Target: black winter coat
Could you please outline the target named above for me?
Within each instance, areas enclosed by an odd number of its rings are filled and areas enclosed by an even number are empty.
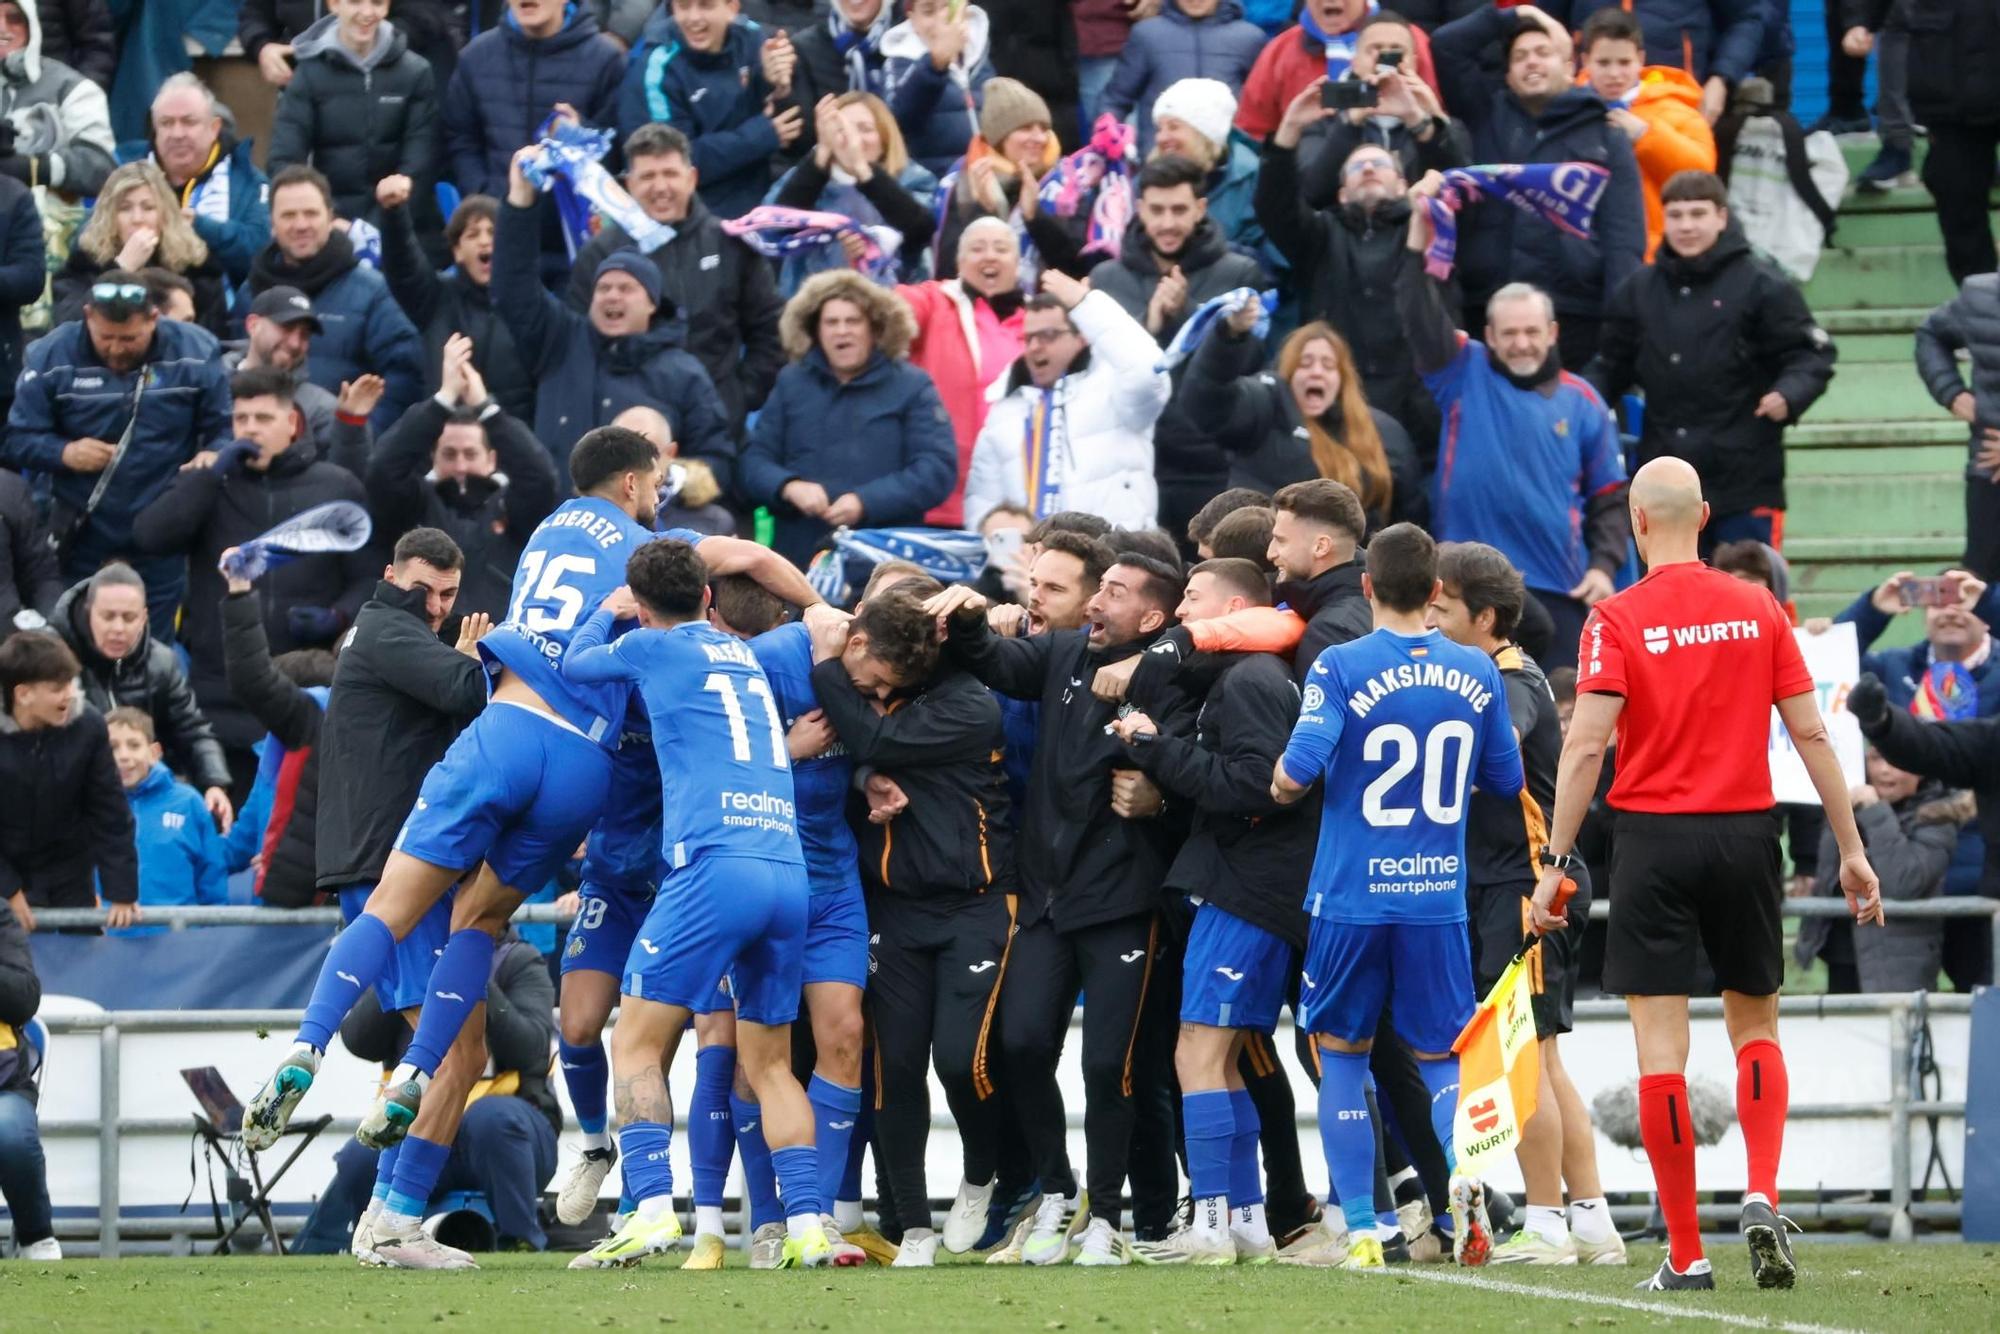
[[[451,414],[431,396],[414,405],[380,441],[368,467],[366,482],[377,543],[389,544],[414,527],[431,526],[451,534],[464,554],[463,578],[454,608],[456,617],[484,611],[497,623],[505,619],[514,571],[527,538],[558,502],[561,489],[547,452],[520,421],[490,405],[481,422],[498,457],[495,477],[472,480],[464,487],[429,478],[434,447]]]
[[[1164,876],[1175,851],[1178,823],[1168,819],[1124,819],[1110,810],[1111,771],[1133,766],[1123,744],[1104,729],[1117,715],[1118,706],[1097,700],[1089,687],[1097,669],[1144,652],[1156,636],[1149,636],[1103,651],[1092,649],[1083,630],[1050,632],[1016,639],[994,635],[982,614],[951,619],[947,651],[990,688],[1017,699],[1040,701],[1039,730],[1023,803],[1016,848],[1020,901],[1017,923],[1024,928],[1047,918],[1064,933],[1161,908]],[[1179,708],[1152,715],[1166,731],[1180,725]]]
[[[0,791],[9,795],[0,804],[0,898],[25,889],[32,907],[95,907],[99,882],[106,902],[135,903],[139,894],[133,817],[113,761],[105,718],[87,705],[79,705],[65,724],[23,732],[9,714],[0,714]]]
[[[265,860],[258,885],[258,898],[267,907],[290,908],[309,906],[315,898],[319,754],[317,748],[325,713],[319,698],[274,668],[257,594],[228,594],[220,604],[229,694],[289,752],[279,772],[270,822],[265,831]]]
[[[367,505],[362,482],[345,469],[319,461],[311,441],[301,439],[276,458],[264,474],[241,466],[225,479],[206,467],[180,472],[164,493],[134,519],[134,539],[145,554],[187,554],[189,561],[187,599],[179,636],[188,649],[194,692],[226,748],[249,749],[267,730],[233,697],[226,684],[220,607],[226,586],[217,566],[221,553],[314,506],[338,499]],[[382,564],[381,552],[371,544],[351,553],[300,556],[265,573],[250,596],[258,602],[273,652],[327,645],[328,640],[290,622],[295,612],[332,611],[341,629],[351,622]]]
[[[675,237],[648,256],[661,272],[663,296],[681,312],[686,324],[685,345],[708,373],[727,412],[732,431],[740,436],[747,413],[761,407],[786,359],[777,328],[783,306],[771,264],[722,230],[721,222],[698,197],[690,201],[687,217],[675,227]],[[599,263],[616,250],[635,246],[621,227],[609,222],[577,255],[565,297],[571,310],[588,312]]]
[[[535,131],[559,101],[571,104],[586,124],[602,127],[616,124],[617,96],[625,62],[623,53],[602,35],[594,18],[580,8],[561,31],[545,39],[533,39],[506,21],[482,33],[465,46],[442,102],[444,171],[464,194],[485,193],[504,199],[512,154],[535,140]]]
[[[1686,260],[1664,242],[1654,264],[1638,271],[1611,297],[1596,357],[1585,373],[1608,404],[1635,384],[1645,392],[1647,407],[1635,468],[1659,456],[1679,457],[1697,468],[1705,497],[1719,516],[1765,507],[1784,508],[1784,430],[1822,396],[1834,373],[1835,347],[1787,276],[1755,255],[1733,222],[1708,253]],[[1790,409],[1783,424],[1754,415],[1758,400],[1775,388]]]
[[[1167,796],[1166,820],[1188,819],[1189,834],[1167,874],[1166,887],[1200,898],[1303,949],[1309,923],[1302,906],[1318,834],[1318,801],[1280,807],[1269,795],[1273,766],[1286,747],[1299,711],[1300,692],[1284,659],[1270,654],[1227,655],[1197,712],[1191,737],[1158,732],[1125,744],[1127,755]]]
[[[1550,293],[1559,316],[1598,318],[1611,295],[1643,262],[1647,242],[1639,171],[1629,137],[1607,119],[1605,103],[1587,88],[1572,88],[1559,93],[1538,113],[1531,113],[1482,62],[1486,53],[1516,31],[1520,22],[1512,10],[1486,9],[1437,30],[1431,44],[1445,104],[1469,126],[1474,162],[1506,164],[1584,162],[1607,168],[1611,174],[1597,205],[1592,241],[1574,237],[1522,212],[1502,199],[1472,204],[1459,216],[1458,267],[1469,313],[1482,310],[1491,293],[1510,281],[1527,281]]]
[[[1410,260],[1406,243],[1410,208],[1406,200],[1390,201],[1369,212],[1356,206],[1317,210],[1302,200],[1297,154],[1268,143],[1263,151],[1255,196],[1256,216],[1268,239],[1290,265],[1302,323],[1323,318],[1348,342],[1372,407],[1395,417],[1427,456],[1435,453],[1440,421],[1436,404],[1420,379],[1398,321],[1390,316],[1397,276]],[[1457,291],[1455,280],[1444,289],[1447,309],[1457,321]]]
[[[109,93],[117,70],[118,44],[109,0],[37,0],[36,9],[41,31],[41,56],[68,65]]]
[[[28,484],[17,472],[0,470],[0,640],[13,632],[17,614],[28,608],[38,612],[45,618],[52,618],[63,587],[55,558],[37,514]]]
[[[425,591],[403,589],[384,580],[361,609],[339,655],[317,750],[322,778],[316,884],[323,893],[377,880],[427,773],[440,759],[464,725],[486,706],[486,678],[479,660],[442,642],[424,620]]]
[[[2000,7],[1987,0],[1902,0],[1900,11],[1909,36],[1908,95],[1913,115],[1923,124],[1946,122],[1988,125],[2000,122],[2000,81],[1993,76],[2000,63]]]
[[[283,166],[309,162],[326,176],[333,189],[335,214],[347,218],[376,218],[375,183],[392,174],[408,175],[414,183],[412,208],[428,209],[427,230],[438,226],[433,190],[438,160],[438,94],[430,64],[409,49],[408,40],[393,22],[381,26],[374,51],[364,60],[358,59],[339,42],[336,19],[329,14],[293,41],[297,69],[277,102],[268,149],[268,169],[274,176]]]
[[[1187,297],[1179,313],[1150,335],[1165,348],[1188,317],[1206,301],[1240,287],[1262,289],[1267,277],[1257,260],[1231,250],[1223,232],[1213,219],[1204,218],[1189,236],[1176,262],[1187,282]],[[1177,401],[1170,401],[1154,426],[1155,474],[1163,485],[1184,479],[1216,484],[1229,466],[1223,443],[1190,419]],[[1145,326],[1149,304],[1163,276],[1138,218],[1127,226],[1119,257],[1101,261],[1090,273],[1090,288],[1108,293],[1133,318]],[[1184,367],[1176,371],[1176,379],[1184,375]]]
[[[32,1105],[38,1101],[38,1087],[33,1080],[34,1062],[24,1058],[28,1047],[20,1030],[37,1014],[41,998],[41,985],[35,969],[29,937],[9,911],[0,914],[0,958],[0,1025],[13,1030],[14,1050],[0,1054],[0,1093],[18,1093]]]
[[[47,278],[45,241],[40,217],[29,187],[11,177],[0,175],[0,401],[11,402],[22,367],[23,336],[20,321],[21,308],[37,299]]]
[[[82,247],[74,247],[62,270],[52,278],[53,293],[52,326],[82,319],[84,305],[90,288],[102,274],[116,268],[116,262],[99,262]],[[195,324],[223,340],[231,333],[226,274],[212,251],[200,266],[180,272],[194,286]]]
[[[1289,386],[1262,370],[1263,345],[1252,336],[1235,337],[1226,326],[1217,324],[1190,357],[1177,401],[1195,426],[1220,443],[1230,458],[1228,486],[1253,488],[1270,495],[1289,483],[1319,477],[1304,420]],[[1391,488],[1388,503],[1367,507],[1370,530],[1398,521],[1426,522],[1429,506],[1417,451],[1400,423],[1377,407],[1370,410],[1389,467]],[[1336,440],[1342,436],[1342,424],[1337,410],[1323,424]]]
[[[443,347],[453,333],[463,333],[474,341],[473,363],[490,392],[506,411],[525,423],[535,418],[535,383],[506,323],[497,316],[490,287],[480,286],[456,270],[438,273],[420,242],[411,207],[384,211],[380,219],[383,236],[383,275],[394,298],[423,339],[424,393],[433,395],[440,386]]]
[[[123,705],[138,708],[151,718],[168,764],[198,789],[230,788],[232,781],[224,752],[207,717],[202,713],[174,649],[147,634],[123,659],[111,660],[99,652],[89,631],[85,581],[65,591],[52,613],[51,626],[75,652],[81,664],[84,699],[104,715]]]
[[[1013,890],[1015,850],[1002,754],[1005,744],[999,700],[968,672],[949,667],[880,715],[854,689],[840,661],[830,658],[813,668],[814,694],[855,766],[882,770],[896,781],[910,801],[906,814],[885,825],[854,821],[864,886],[871,892],[921,896]]]
[[[1386,126],[1371,117],[1357,125],[1339,114],[1307,126],[1296,149],[1305,202],[1318,209],[1334,209],[1343,180],[1341,172],[1348,157],[1364,143],[1384,148],[1401,163],[1406,181],[1415,183],[1428,171],[1471,165],[1470,133],[1461,122],[1447,117],[1423,139],[1399,120]]]

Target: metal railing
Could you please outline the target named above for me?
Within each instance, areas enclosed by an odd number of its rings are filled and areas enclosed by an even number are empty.
[[[1909,1240],[1915,1216],[1948,1223],[1957,1217],[1957,1206],[1912,1204],[1913,1127],[1922,1118],[1964,1119],[1964,1102],[1914,1098],[1911,1077],[1913,1044],[1930,1015],[1962,1015],[1970,1013],[1971,996],[1915,992],[1906,994],[1781,997],[1779,1014],[1790,1018],[1880,1016],[1890,1020],[1890,1094],[1887,1101],[1792,1104],[1789,1118],[1800,1121],[1888,1120],[1890,1141],[1889,1200],[1846,1201],[1825,1208],[1829,1215],[1888,1217],[1891,1240]],[[98,1244],[100,1257],[116,1259],[127,1223],[120,1220],[121,1137],[128,1135],[188,1132],[187,1118],[125,1117],[121,1099],[122,1043],[126,1034],[282,1030],[298,1024],[304,1013],[297,1010],[221,1010],[213,1011],[134,1011],[45,1017],[44,1024],[55,1035],[98,1035],[100,1103],[97,1119],[44,1122],[43,1134],[60,1137],[96,1137],[99,1163]],[[1574,1012],[1578,1025],[1623,1022],[1627,1012],[1618,1000],[1579,1001]],[[1720,999],[1696,998],[1690,1002],[1691,1018],[1712,1019],[1722,1015]],[[1733,1216],[1734,1206],[1705,1205],[1703,1218]],[[1298,1126],[1309,1130],[1317,1121],[1309,1107],[1301,1109]],[[195,1220],[178,1220],[172,1231],[191,1233],[201,1229]],[[954,1129],[949,1116],[940,1110],[933,1118],[933,1128]],[[335,1133],[351,1131],[355,1123],[341,1120],[328,1128]],[[1071,1111],[1070,1121],[1081,1124],[1081,1108]]]

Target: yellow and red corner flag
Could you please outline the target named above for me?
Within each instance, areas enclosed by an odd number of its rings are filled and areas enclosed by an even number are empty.
[[[1539,1054],[1531,1005],[1532,991],[1527,957],[1516,955],[1455,1041],[1453,1050],[1460,1056],[1460,1094],[1454,1124],[1454,1145],[1459,1171],[1482,1175],[1487,1158],[1510,1152],[1519,1141],[1521,1129],[1536,1111],[1539,1080]]]

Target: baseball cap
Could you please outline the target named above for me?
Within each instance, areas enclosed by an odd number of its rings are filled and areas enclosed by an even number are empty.
[[[324,333],[323,325],[314,312],[310,299],[298,288],[287,286],[274,286],[259,294],[252,303],[250,314],[275,321],[283,325],[308,324],[314,333]]]

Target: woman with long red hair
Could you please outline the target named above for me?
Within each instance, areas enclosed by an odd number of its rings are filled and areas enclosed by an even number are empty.
[[[1254,308],[1217,324],[1193,354],[1181,392],[1181,404],[1198,426],[1231,453],[1230,484],[1272,493],[1290,483],[1322,476],[1345,484],[1360,498],[1372,529],[1403,520],[1422,522],[1429,513],[1421,467],[1407,432],[1392,416],[1370,407],[1349,344],[1326,322],[1314,321],[1291,333],[1279,348],[1275,371],[1263,372],[1263,343],[1251,333],[1258,312]]]

